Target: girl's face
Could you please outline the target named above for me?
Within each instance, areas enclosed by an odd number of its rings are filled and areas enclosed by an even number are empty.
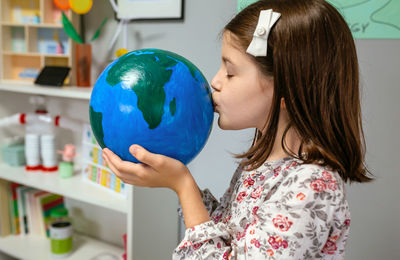
[[[267,119],[271,106],[273,94],[273,78],[262,75],[254,63],[249,55],[231,44],[236,38],[228,31],[224,33],[222,44],[222,63],[220,68],[210,84],[214,90],[212,95],[215,106],[215,110],[219,115],[218,123],[220,128],[226,130],[236,130],[250,128],[256,128],[262,131]]]

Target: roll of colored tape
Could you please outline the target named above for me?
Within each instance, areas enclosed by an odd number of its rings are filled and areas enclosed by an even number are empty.
[[[50,229],[51,251],[52,255],[56,257],[65,257],[69,256],[72,251],[72,235],[73,233],[72,226],[71,222],[67,221],[62,221],[60,222],[56,222],[51,224]]]

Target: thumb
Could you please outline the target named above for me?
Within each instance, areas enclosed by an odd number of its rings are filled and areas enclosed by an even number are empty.
[[[150,152],[141,146],[134,144],[136,145],[131,145],[129,149],[130,153],[138,160],[143,163],[150,166],[155,169],[161,168],[165,160],[163,160],[164,156]]]

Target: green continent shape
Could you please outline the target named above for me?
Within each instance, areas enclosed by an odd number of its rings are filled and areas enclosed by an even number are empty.
[[[132,85],[130,86],[135,93],[138,101],[137,106],[142,113],[145,120],[148,124],[150,129],[156,128],[161,122],[164,111],[164,105],[166,97],[164,86],[170,79],[173,72],[170,68],[175,66],[178,62],[169,57],[167,52],[158,52],[154,54],[148,53],[143,53],[139,55],[134,54],[121,56],[117,62],[111,67],[107,75],[106,80],[110,85],[114,86],[122,81],[127,77],[133,76],[136,80],[130,80]]]
[[[100,112],[95,112],[92,106],[90,106],[89,113],[91,126],[94,134],[99,145],[103,148],[105,148],[104,139],[104,134],[102,126],[102,113]]]

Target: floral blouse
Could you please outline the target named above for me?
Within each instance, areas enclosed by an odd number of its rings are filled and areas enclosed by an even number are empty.
[[[350,221],[349,207],[345,195],[344,183],[338,173],[317,165],[303,164],[300,160],[293,158],[285,158],[278,160],[264,163],[261,167],[253,171],[246,171],[239,167],[234,174],[230,186],[218,203],[208,189],[202,191],[202,197],[211,217],[209,221],[187,229],[183,240],[174,251],[173,260],[192,259],[343,259],[346,241],[348,236]]]

